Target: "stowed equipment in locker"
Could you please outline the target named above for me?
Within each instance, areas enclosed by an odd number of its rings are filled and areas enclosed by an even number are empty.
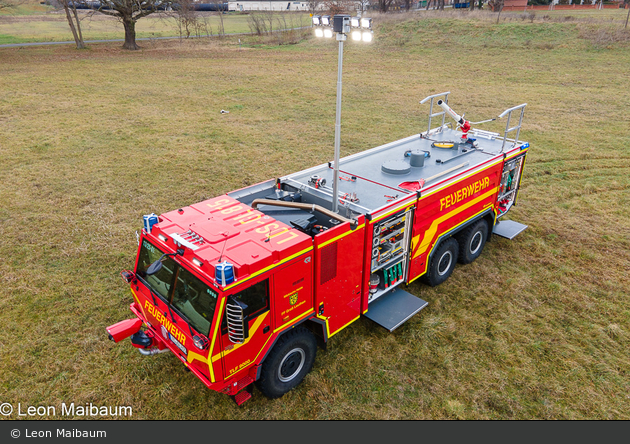
[[[370,295],[368,301],[373,301],[405,280],[407,269],[408,256],[412,217],[412,208],[406,211],[397,213],[373,225],[373,232],[370,285]]]
[[[519,156],[506,162],[503,169],[498,197],[497,199],[499,211],[498,217],[500,217],[506,213],[515,202],[518,190],[520,179],[520,175],[522,171],[522,166],[525,156],[520,154]]]

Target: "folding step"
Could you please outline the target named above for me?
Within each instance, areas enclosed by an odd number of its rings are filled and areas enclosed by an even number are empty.
[[[241,405],[252,397],[252,395],[248,390],[244,390],[233,396],[234,400],[239,407]]]
[[[397,328],[409,319],[415,314],[427,306],[427,302],[397,287],[389,293],[380,297],[369,305],[367,313],[363,315],[385,328],[391,332]]]
[[[505,238],[511,240],[527,228],[529,226],[510,220],[503,220],[496,223],[493,230],[493,233]]]

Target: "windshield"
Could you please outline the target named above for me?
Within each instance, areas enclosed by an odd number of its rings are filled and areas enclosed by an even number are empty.
[[[136,274],[142,278],[155,291],[166,300],[169,300],[169,295],[175,271],[176,265],[175,261],[168,256],[162,259],[163,266],[158,272],[147,276],[146,271],[149,266],[160,258],[164,253],[146,240],[143,240],[138,263]]]
[[[143,240],[140,252],[136,274],[152,289],[158,294],[199,332],[207,336],[214,314],[218,293],[212,289],[189,271],[169,257],[162,258],[163,267],[157,273],[147,276],[146,271],[148,267],[162,256],[163,252],[146,240]]]

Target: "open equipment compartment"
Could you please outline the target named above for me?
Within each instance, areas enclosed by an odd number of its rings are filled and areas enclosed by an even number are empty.
[[[372,246],[370,274],[370,284],[368,303],[372,302],[406,280],[410,240],[410,235],[413,217],[413,207],[407,210],[398,212],[372,225]]]

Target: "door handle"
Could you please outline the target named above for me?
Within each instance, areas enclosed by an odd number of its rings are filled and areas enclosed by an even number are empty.
[[[270,328],[269,326],[265,326],[263,329],[263,334],[265,334],[269,332]]]

